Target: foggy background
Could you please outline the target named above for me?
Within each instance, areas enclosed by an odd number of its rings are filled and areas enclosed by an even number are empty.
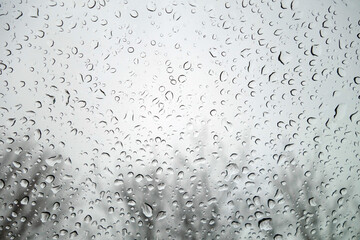
[[[151,239],[216,239],[254,239],[258,236],[267,239],[320,239],[355,239],[360,236],[354,227],[359,221],[359,140],[359,15],[360,5],[355,1],[145,1],[90,1],[2,1],[0,9],[1,39],[0,70],[0,121],[2,153],[1,171],[2,189],[10,194],[1,198],[1,232],[11,238],[9,231],[21,234],[13,239],[24,239],[38,233],[45,238],[112,239],[124,238]],[[49,221],[52,227],[29,228],[29,234],[19,232],[21,211],[12,211],[22,174],[33,180],[37,172],[40,180],[34,180],[34,198],[40,198],[36,191],[45,191],[61,184],[60,190],[48,194],[48,202],[62,200],[61,210],[53,210],[44,203],[35,203],[44,209],[33,214],[59,212]],[[41,176],[46,177],[49,170],[56,174],[56,184],[51,182],[41,188]],[[289,198],[278,196],[278,190],[288,194]],[[269,219],[288,219],[291,224]],[[27,171],[37,166],[34,175]],[[23,162],[20,166],[12,162]]]

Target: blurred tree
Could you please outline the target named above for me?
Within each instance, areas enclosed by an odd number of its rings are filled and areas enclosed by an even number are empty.
[[[266,170],[255,165],[250,153],[227,153],[219,148],[209,154],[202,150],[201,143],[199,148],[195,151],[191,150],[184,152],[176,151],[169,162],[160,162],[162,155],[154,154],[150,164],[131,165],[131,167],[119,168],[111,173],[116,179],[108,189],[100,184],[95,184],[100,196],[94,201],[100,203],[97,207],[103,211],[99,220],[97,236],[101,239],[105,236],[116,238],[121,236],[125,239],[287,239],[338,239],[342,237],[357,239],[360,232],[355,228],[359,215],[359,208],[356,204],[355,197],[351,195],[350,186],[344,186],[340,189],[331,192],[323,172],[315,174],[307,166],[298,164],[292,151],[281,155],[282,161]],[[219,164],[211,164],[210,155],[214,155]],[[357,210],[352,212],[348,209],[355,204]],[[98,175],[100,176],[109,169],[102,169]],[[97,183],[105,182],[100,178]]]
[[[18,143],[14,142],[3,149],[0,157],[0,239],[44,239],[60,235],[55,231],[60,230],[61,226],[60,222],[67,218],[65,208],[67,201],[64,197],[64,187],[61,181],[63,161],[62,156],[45,152],[43,147],[25,142]]]
[[[312,168],[297,163],[294,154],[289,152],[286,157],[289,161],[281,168],[275,169],[274,182],[274,195],[272,199],[263,204],[264,208],[267,213],[269,221],[263,226],[259,222],[259,227],[265,231],[268,238],[273,239],[282,239],[281,237],[288,239],[338,239],[342,238],[347,239],[359,239],[360,233],[358,226],[360,213],[355,196],[351,195],[351,186],[344,186],[339,189],[330,190],[330,181],[325,179],[325,176],[317,166],[316,172],[311,170]]]

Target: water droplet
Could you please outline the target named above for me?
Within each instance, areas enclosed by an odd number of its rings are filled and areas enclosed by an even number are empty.
[[[275,201],[271,199],[269,199],[268,202],[268,206],[271,210],[272,209],[275,207]]]
[[[15,162],[14,160],[13,165],[15,168],[20,168],[22,166],[20,162],[16,161]]]
[[[55,176],[53,175],[48,175],[45,179],[45,180],[47,183],[51,183],[55,180]]]
[[[29,197],[27,196],[25,196],[21,201],[20,203],[23,205],[27,205],[29,201]]]
[[[137,18],[139,15],[137,11],[136,10],[132,10],[130,13],[130,16],[134,18]]]
[[[265,218],[261,219],[258,223],[258,225],[260,229],[265,231],[269,231],[273,229],[271,223],[272,219],[270,218]]]
[[[129,53],[133,53],[134,52],[134,48],[133,47],[129,47],[128,50]]]
[[[157,214],[156,219],[157,220],[161,220],[165,218],[166,218],[167,214],[166,216],[166,211],[161,211]]]
[[[237,165],[238,164],[232,163],[231,163],[226,166],[225,179],[226,180],[228,181],[232,179],[233,176],[239,173],[239,169]]]
[[[153,1],[151,1],[147,3],[146,6],[147,10],[151,12],[155,12],[157,7],[155,2]]]
[[[174,95],[172,91],[167,91],[165,94],[166,101],[167,100],[169,101],[173,99]]]
[[[78,236],[78,232],[76,231],[74,231],[70,233],[70,239],[73,239],[77,237]]]
[[[219,79],[221,82],[225,82],[228,78],[228,73],[226,71],[222,71],[220,74]]]
[[[141,174],[138,174],[135,178],[136,182],[141,182],[144,178],[145,177]]]
[[[92,217],[90,215],[86,215],[84,219],[85,223],[90,223],[92,221]]]
[[[347,193],[347,189],[345,188],[341,188],[340,191],[341,196],[342,195],[346,195]]]
[[[137,203],[133,200],[129,200],[128,203],[129,206],[135,206],[136,204]]]
[[[24,188],[28,187],[29,183],[29,181],[25,179],[22,179],[20,182],[20,186]]]
[[[178,78],[178,82],[183,83],[185,83],[187,79],[188,78],[184,75],[180,75]]]
[[[40,217],[41,222],[45,223],[46,222],[48,221],[50,217],[50,213],[48,212],[42,212],[41,215],[41,219]]]
[[[152,217],[153,213],[153,209],[152,206],[146,203],[144,203],[141,208],[142,208],[143,214],[147,217],[149,218]]]
[[[51,157],[50,157],[45,160],[45,161],[48,165],[52,167],[62,162],[62,156],[60,155],[56,155]]]
[[[314,207],[315,206],[317,205],[314,198],[310,198],[309,201],[310,206]]]

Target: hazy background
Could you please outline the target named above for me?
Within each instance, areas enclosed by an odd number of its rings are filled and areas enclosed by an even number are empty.
[[[359,165],[359,58],[360,6],[357,1],[153,1],[88,1],[2,1],[0,9],[0,82],[0,118],[1,140],[5,150],[14,142],[29,141],[61,156],[68,164],[60,179],[67,175],[68,183],[64,182],[64,187],[77,195],[75,202],[82,202],[80,209],[98,214],[103,210],[92,203],[102,189],[114,194],[118,177],[145,174],[154,167],[165,180],[189,170],[188,163],[195,169],[190,175],[200,176],[202,169],[206,172],[210,185],[217,189],[223,180],[229,181],[245,168],[254,173],[254,188],[247,189],[250,197],[262,188],[271,194],[276,194],[270,184],[290,161],[304,172],[310,171],[314,182],[322,178],[330,193],[346,187],[352,195],[348,199],[359,199]],[[246,178],[237,183],[236,192],[247,182]],[[237,198],[228,193],[228,202]],[[79,229],[79,238],[86,238]],[[1,179],[7,178],[3,170]],[[81,212],[77,217],[84,219]]]

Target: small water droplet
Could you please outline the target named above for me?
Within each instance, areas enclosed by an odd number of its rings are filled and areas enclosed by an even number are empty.
[[[136,10],[132,10],[130,13],[130,16],[134,18],[137,18],[139,15],[137,11]]]
[[[62,159],[62,156],[60,155],[55,155],[57,156],[53,156],[46,159],[45,161],[48,165],[52,167],[59,163],[61,163]]]
[[[23,180],[20,180],[20,186],[24,188],[28,187],[29,183],[29,181],[25,179],[21,179]]]
[[[21,201],[20,203],[23,205],[27,205],[29,201],[29,197],[27,196],[25,196]]]
[[[157,214],[156,219],[156,220],[160,220],[166,218],[166,216],[167,216],[165,211],[161,211]]]

